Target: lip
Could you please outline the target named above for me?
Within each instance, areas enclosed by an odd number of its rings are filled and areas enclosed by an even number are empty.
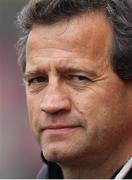
[[[47,127],[43,129],[43,132],[45,132],[49,134],[67,134],[71,133],[76,130],[78,130],[76,129],[81,127],[79,126],[49,126],[51,127]]]

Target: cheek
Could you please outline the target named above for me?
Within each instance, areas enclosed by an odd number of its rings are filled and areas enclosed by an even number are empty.
[[[35,108],[34,99],[35,98],[33,98],[28,95],[27,96],[27,106],[28,110],[29,120],[32,121],[33,117],[33,113]]]
[[[98,147],[101,148],[107,148],[108,144],[106,143],[109,142],[110,137],[114,136],[113,137],[112,139],[114,139],[116,134],[116,129],[113,123],[114,121],[114,119],[112,117],[112,113],[114,106],[112,109],[109,105],[109,103],[108,99],[101,98],[101,96],[97,96],[97,94],[94,94],[94,96],[88,96],[82,97],[80,101],[76,101],[75,107],[76,105],[76,110],[79,114],[82,121],[81,123],[82,123],[85,130],[85,136],[87,140],[87,144],[97,149]],[[99,145],[97,148],[97,144]],[[112,134],[113,132],[113,136]]]
[[[30,124],[33,132],[36,138],[36,136],[38,136],[37,130],[36,127],[37,122],[39,118],[38,118],[40,114],[40,107],[39,109],[40,105],[38,100],[39,99],[34,96],[27,95],[27,102],[28,112]]]
[[[105,89],[99,91],[93,91],[89,90],[88,93],[79,94],[75,97],[74,98],[74,106],[76,110],[81,116],[83,120],[83,123],[86,128],[87,132],[100,138],[101,142],[105,138],[107,143],[107,140],[113,137],[113,139],[117,137],[119,139],[121,132],[125,131],[127,123],[127,119],[128,110],[127,103],[124,103],[128,101],[124,92],[115,88],[115,90],[113,87],[113,90]],[[126,125],[124,124],[126,121]]]
[[[89,116],[98,116],[101,112],[102,110],[105,115],[105,110],[109,105],[108,96],[105,100],[105,95],[102,95],[98,93],[92,91],[92,93],[89,89],[89,92],[81,94],[77,94],[73,97],[73,101],[74,107],[79,113],[80,114],[89,118]]]
[[[90,91],[90,89],[88,93],[79,94],[75,96],[74,97],[74,105],[75,111],[77,111],[83,120],[84,124],[87,128],[94,128],[106,126],[110,123],[111,125],[111,121],[115,121],[111,119],[113,118],[116,118],[117,115],[116,110],[117,104],[115,99],[115,97],[113,102],[112,98],[113,100],[113,96],[109,93],[100,92],[96,93],[95,91]]]

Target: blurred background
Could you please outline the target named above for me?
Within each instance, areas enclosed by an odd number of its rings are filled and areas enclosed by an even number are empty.
[[[16,15],[28,0],[0,0],[0,179],[24,179],[35,178],[36,175],[42,164],[40,156],[40,149],[38,143],[34,139],[29,125],[26,107],[25,92],[24,87],[22,83],[21,76],[17,62],[17,56],[15,50],[15,44],[17,40],[18,36],[18,32],[16,30],[15,23]]]

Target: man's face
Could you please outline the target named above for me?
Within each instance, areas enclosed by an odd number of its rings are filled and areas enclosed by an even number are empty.
[[[129,128],[130,124],[129,100],[128,91],[126,84],[122,82],[112,70],[110,63],[110,50],[112,42],[112,30],[103,13],[96,12],[75,17],[69,21],[65,21],[50,25],[34,25],[31,32],[30,32],[27,44],[26,56],[27,62],[25,76],[27,82],[27,86],[26,90],[29,115],[33,132],[40,144],[45,157],[51,161],[57,161],[61,163],[68,163],[71,159],[70,163],[82,162],[86,163],[90,161],[107,158],[112,152],[117,150],[122,139],[121,134],[122,132],[125,137],[126,132]]]

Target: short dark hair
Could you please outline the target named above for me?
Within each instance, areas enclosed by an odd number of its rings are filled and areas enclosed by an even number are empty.
[[[111,51],[111,62],[114,72],[123,80],[132,80],[132,0],[31,0],[22,10],[19,14],[17,19],[17,23],[22,33],[22,34],[17,44],[18,56],[19,63],[21,67],[23,72],[25,72],[26,64],[25,52],[26,44],[28,37],[30,31],[31,31],[33,24],[52,24],[61,21],[65,19],[69,19],[82,13],[90,11],[102,10],[106,15],[112,27],[113,31],[113,41]]]

